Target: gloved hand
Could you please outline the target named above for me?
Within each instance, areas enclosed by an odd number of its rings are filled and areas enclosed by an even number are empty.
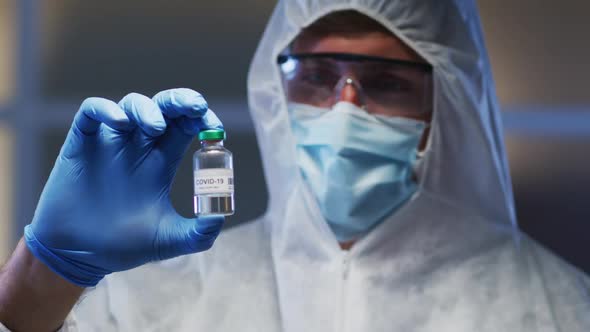
[[[152,99],[139,94],[129,94],[117,104],[103,98],[89,98],[83,102],[76,116],[41,196],[32,223],[25,227],[25,240],[30,251],[54,271],[73,283],[83,287],[96,285],[107,273],[134,268],[147,262],[161,260],[209,249],[220,231],[224,217],[189,219],[179,216],[172,206],[169,197],[170,187],[180,161],[191,141],[201,129],[222,128],[222,124],[199,93],[188,89],[174,89],[160,92]]]

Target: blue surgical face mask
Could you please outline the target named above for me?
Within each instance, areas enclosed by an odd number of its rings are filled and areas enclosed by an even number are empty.
[[[297,162],[304,178],[319,204],[322,214],[340,242],[352,240],[366,233],[376,225],[394,212],[416,192],[417,186],[412,176],[418,146],[426,125],[422,122],[404,118],[373,115],[348,102],[339,102],[331,109],[325,109],[302,104],[290,104],[289,109],[293,131],[297,142]]]

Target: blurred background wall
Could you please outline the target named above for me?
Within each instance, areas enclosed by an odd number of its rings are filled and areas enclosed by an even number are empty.
[[[79,1],[71,0],[0,0],[0,261],[5,259],[22,233],[22,227],[30,222],[37,201],[79,103],[87,96],[101,96],[117,100],[130,92],[139,92],[150,96],[160,90],[174,87],[190,87],[203,93],[225,124],[229,135],[227,146],[235,153],[237,214],[229,219],[228,227],[264,213],[267,196],[258,151],[246,102],[246,80],[248,65],[274,4],[271,0],[216,1],[174,0]],[[590,247],[587,241],[590,231],[590,95],[587,91],[590,74],[590,44],[586,42],[590,24],[585,15],[590,9],[590,3],[582,0],[551,1],[547,0],[478,0],[502,108],[519,220],[523,230],[574,264],[590,272]],[[173,203],[183,215],[190,216],[192,209],[191,167],[188,154],[180,168],[172,192]]]

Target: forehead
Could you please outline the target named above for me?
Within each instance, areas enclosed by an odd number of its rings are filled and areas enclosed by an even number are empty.
[[[297,37],[292,45],[291,53],[350,53],[396,59],[420,62],[425,62],[421,57],[401,40],[394,35],[381,32],[371,32],[351,36],[351,35],[328,34],[326,35],[308,35]]]

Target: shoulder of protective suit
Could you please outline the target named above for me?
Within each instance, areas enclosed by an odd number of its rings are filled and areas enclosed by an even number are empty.
[[[222,231],[212,248],[206,252],[202,253],[201,258],[204,260],[212,259],[217,263],[221,260],[229,259],[234,261],[238,258],[241,259],[256,260],[265,259],[270,257],[270,236],[266,229],[263,219],[255,219]]]
[[[144,265],[134,269],[109,275],[78,304],[75,310],[76,318],[70,316],[69,321],[77,321],[81,331],[105,331],[114,330],[112,323],[117,325],[119,330],[147,330],[156,324],[168,321],[174,321],[178,315],[195,306],[199,300],[213,301],[210,296],[232,289],[229,285],[235,282],[235,276],[239,275],[241,280],[256,281],[268,284],[272,278],[270,243],[261,220],[254,220],[222,231],[212,248],[207,251]],[[162,311],[163,306],[168,309]]]
[[[544,298],[548,303],[551,308],[551,313],[556,323],[563,331],[590,331],[590,325],[590,278],[582,271],[564,260],[537,242],[525,235],[523,246],[528,253],[528,265],[532,267],[532,274],[531,279],[538,278],[540,284],[544,289]]]
[[[574,266],[557,255],[547,248],[527,236],[526,237],[530,250],[530,258],[539,273],[545,280],[548,289],[553,290],[568,289],[572,288],[576,289],[575,293],[579,293],[577,297],[568,297],[569,301],[577,299],[582,301],[588,308],[590,313],[590,279],[585,272]]]

